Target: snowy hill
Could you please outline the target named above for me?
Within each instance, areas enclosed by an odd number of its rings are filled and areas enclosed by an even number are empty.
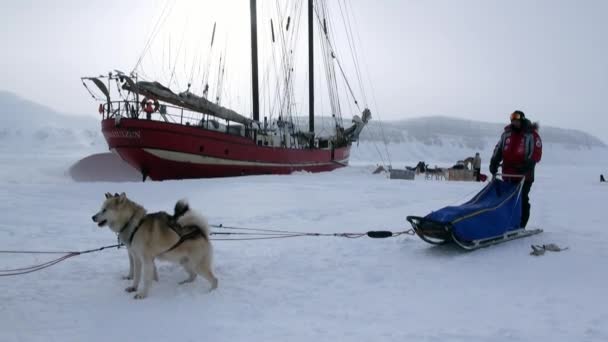
[[[66,152],[74,151],[84,148],[104,150],[105,143],[100,132],[98,120],[92,115],[87,116],[81,115],[67,115],[56,111],[50,108],[32,101],[24,99],[10,92],[0,91],[0,150],[9,151],[34,152],[43,150],[47,151],[52,150]]]
[[[50,108],[22,98],[12,93],[0,91],[0,162],[2,166],[0,176],[5,182],[22,184],[28,182],[45,183],[69,180],[66,176],[71,165],[90,154],[107,151],[107,146],[100,131],[99,121],[93,114],[86,116],[68,115],[60,113]]]

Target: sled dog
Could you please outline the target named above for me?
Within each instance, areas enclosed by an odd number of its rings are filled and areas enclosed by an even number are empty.
[[[94,215],[91,219],[101,227],[107,226],[118,235],[119,240],[127,246],[128,252],[133,265],[133,284],[125,289],[128,292],[137,292],[134,299],[142,299],[146,297],[155,274],[154,258],[165,260],[181,265],[188,274],[188,278],[179,284],[193,282],[198,274],[210,282],[212,290],[218,287],[218,280],[212,272],[212,247],[209,237],[209,228],[206,219],[191,209],[186,201],[181,200],[176,203],[173,215],[163,212],[148,214],[142,206],[127,198],[125,193],[112,195],[106,192],[105,199],[99,212]],[[139,285],[143,276],[143,286]]]

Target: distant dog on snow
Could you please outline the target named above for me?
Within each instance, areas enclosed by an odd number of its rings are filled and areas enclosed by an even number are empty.
[[[218,281],[212,271],[212,246],[209,239],[209,228],[205,219],[191,209],[185,201],[180,201],[176,203],[173,216],[163,212],[148,214],[142,206],[128,199],[125,194],[113,195],[106,193],[105,198],[100,211],[91,218],[100,227],[107,226],[119,236],[119,240],[127,246],[133,269],[133,285],[125,289],[128,293],[136,291],[135,299],[141,299],[147,296],[155,272],[154,259],[158,258],[180,264],[190,276],[179,284],[195,281],[197,274],[201,275],[211,283],[211,289],[217,288]],[[139,286],[143,272],[143,287]]]

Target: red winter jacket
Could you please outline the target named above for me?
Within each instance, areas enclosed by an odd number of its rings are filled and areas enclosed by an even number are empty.
[[[529,120],[524,119],[521,130],[516,130],[510,125],[506,126],[502,135],[495,148],[491,161],[491,165],[497,166],[502,160],[502,170],[503,174],[509,174],[526,175],[526,181],[534,182],[534,172],[535,164],[540,162],[542,154],[542,142],[538,132],[538,124],[532,124]]]

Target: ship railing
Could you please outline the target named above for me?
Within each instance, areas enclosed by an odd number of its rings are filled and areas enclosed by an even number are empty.
[[[281,127],[289,132],[293,139],[295,139],[294,144],[300,148],[307,148],[310,137],[306,138],[295,136],[295,128],[293,124],[287,121],[267,122],[267,125],[263,125],[256,131],[237,123],[227,121],[208,114],[193,111],[185,108],[163,103],[159,103],[158,108],[151,113],[146,113],[139,102],[131,100],[119,100],[102,103],[99,109],[103,119],[114,119],[118,117],[124,118],[164,122],[195,127],[206,130],[224,133],[256,140],[264,146],[267,139],[274,139]],[[324,139],[317,137],[315,140],[315,146],[324,146]],[[264,136],[268,138],[261,138]]]
[[[235,135],[248,136],[250,131],[246,129],[241,124],[226,122],[226,125],[220,121],[225,121],[208,114],[192,111],[182,107],[159,103],[158,108],[150,113],[145,112],[140,104],[136,101],[130,101],[124,100],[122,101],[113,101],[102,104],[100,108],[100,113],[103,119],[110,119],[118,117],[134,119],[158,121],[183,125],[188,126],[194,126],[209,130],[229,133]]]

